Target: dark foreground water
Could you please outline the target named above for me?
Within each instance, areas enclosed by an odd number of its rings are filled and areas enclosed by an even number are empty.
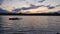
[[[55,34],[60,33],[60,16],[0,16],[0,34]],[[9,20],[9,18],[19,18],[19,20]]]

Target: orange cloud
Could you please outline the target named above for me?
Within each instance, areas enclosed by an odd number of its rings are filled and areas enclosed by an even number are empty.
[[[3,6],[1,7],[0,8],[1,8],[10,12],[12,12],[13,8],[7,6]]]
[[[20,12],[23,13],[42,13],[45,12],[43,13],[51,12],[55,12],[59,10],[60,10],[60,7],[52,8],[54,9],[49,9],[46,7],[40,7],[36,9],[35,9],[23,10],[19,12],[17,13],[21,13]]]

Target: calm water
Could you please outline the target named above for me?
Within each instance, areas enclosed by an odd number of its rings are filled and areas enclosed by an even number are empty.
[[[0,16],[0,34],[56,34],[58,31],[60,34],[60,16]],[[22,18],[19,20],[9,20],[9,18],[14,18],[12,17],[17,18]]]

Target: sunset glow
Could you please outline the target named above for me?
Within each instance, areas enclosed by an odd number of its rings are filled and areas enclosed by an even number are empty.
[[[28,11],[30,13],[54,12],[60,10],[60,2],[59,2],[60,0],[46,0],[43,2],[43,0],[3,0],[3,2],[1,3],[0,8],[4,9],[4,10],[7,10],[8,12],[14,12],[13,10],[15,9],[18,9],[19,7],[20,11],[17,12],[17,13],[20,13],[22,11],[22,12],[27,12]],[[28,8],[27,10],[23,10],[24,9],[23,7]],[[53,9],[48,9],[52,7],[55,7]],[[37,7],[37,8],[33,9],[33,7]],[[59,5],[58,7],[57,5]],[[41,6],[41,5],[43,5]],[[38,6],[40,6],[38,7]],[[23,9],[22,8],[23,8]],[[29,9],[30,8],[30,9]],[[16,11],[15,12],[16,12]]]

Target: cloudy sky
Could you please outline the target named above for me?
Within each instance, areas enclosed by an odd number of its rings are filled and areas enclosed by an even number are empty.
[[[0,8],[2,8],[3,9],[11,12],[13,10],[18,8],[22,9],[20,8],[24,7],[28,8],[32,6],[34,7],[35,6],[41,6],[42,7],[40,7],[36,9],[41,9],[38,11],[46,11],[44,10],[49,11],[60,10],[60,6],[59,8],[60,4],[60,0],[0,0]],[[52,7],[50,6],[55,7],[52,9],[48,9],[50,8]],[[34,9],[29,9],[32,11]],[[42,6],[41,5],[44,5]],[[28,10],[28,9],[27,8],[27,10]]]

